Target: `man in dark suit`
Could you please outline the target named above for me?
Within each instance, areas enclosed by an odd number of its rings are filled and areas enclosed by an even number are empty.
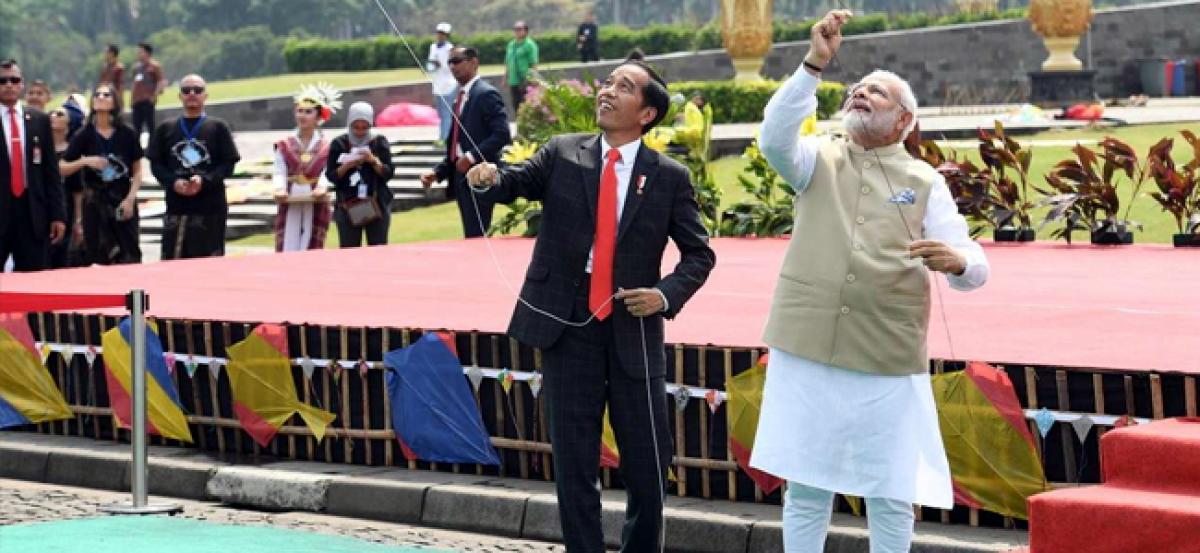
[[[61,241],[65,234],[65,209],[63,185],[59,176],[49,118],[40,111],[24,109],[20,102],[24,86],[20,68],[15,60],[0,60],[0,118],[3,129],[4,147],[0,149],[0,265],[12,254],[16,271],[35,271],[47,268],[49,259],[49,245]]]
[[[705,281],[715,262],[686,167],[642,145],[641,137],[665,117],[670,102],[665,83],[644,63],[632,60],[614,69],[597,95],[596,113],[601,135],[562,135],[553,138],[526,162],[500,171],[486,163],[472,169],[467,178],[483,197],[506,203],[520,197],[543,201],[542,223],[521,295],[507,332],[523,343],[543,350],[544,383],[563,536],[569,552],[604,552],[598,479],[602,421],[606,403],[620,454],[620,472],[628,494],[622,552],[647,552],[660,550],[665,473],[672,456],[665,392],[664,318],[673,318]],[[668,239],[674,241],[682,257],[672,273],[662,277],[659,272]]]
[[[490,226],[494,203],[478,197],[478,216],[464,177],[471,166],[483,162],[496,162],[502,149],[511,139],[505,107],[500,93],[491,85],[478,77],[478,53],[473,47],[460,47],[452,49],[448,62],[451,72],[460,85],[452,108],[458,120],[452,124],[446,157],[434,170],[421,175],[421,181],[427,188],[436,181],[448,180],[447,194],[457,201],[466,238],[484,236]]]

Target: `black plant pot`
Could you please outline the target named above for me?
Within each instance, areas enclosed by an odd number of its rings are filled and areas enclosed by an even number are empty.
[[[1000,229],[995,229],[993,235],[994,242],[1030,242],[1035,241],[1036,233],[1034,229],[1030,228],[1004,228]]]
[[[1092,231],[1091,236],[1091,243],[1099,245],[1126,245],[1133,244],[1133,235],[1132,231],[1124,230],[1117,231],[1109,230],[1104,230],[1100,231]]]
[[[1173,234],[1173,243],[1175,247],[1200,247],[1200,234],[1190,233],[1186,234]]]

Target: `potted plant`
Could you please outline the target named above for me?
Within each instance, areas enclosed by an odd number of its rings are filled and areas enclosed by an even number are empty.
[[[954,151],[950,151],[948,156],[934,141],[923,141],[916,149],[909,152],[933,167],[943,176],[960,214],[971,224],[970,231],[971,238],[977,238],[989,226],[995,230],[998,226],[995,218],[997,202],[991,193],[991,176],[989,170],[981,170],[968,160],[958,160]],[[1031,228],[1028,233],[994,230],[994,239],[998,241],[1032,241],[1034,236]]]
[[[1147,161],[1149,171],[1159,190],[1150,194],[1162,207],[1164,211],[1171,213],[1176,221],[1178,233],[1173,236],[1173,242],[1176,247],[1200,247],[1200,185],[1200,142],[1192,132],[1184,129],[1181,133],[1194,150],[1192,162],[1178,168],[1171,157],[1171,152],[1174,142],[1172,138],[1165,138],[1151,148]]]
[[[988,182],[988,198],[992,214],[990,218],[995,229],[994,241],[1034,241],[1035,233],[1030,212],[1037,205],[1030,199],[1028,173],[1032,157],[1032,150],[1024,147],[1007,135],[1002,124],[997,120],[994,133],[979,128],[979,151],[981,159],[987,170],[980,173],[980,177]]]
[[[1099,143],[1100,155],[1079,143],[1071,150],[1077,158],[1060,161],[1045,178],[1050,190],[1041,191],[1048,197],[1040,203],[1052,207],[1041,226],[1063,219],[1066,225],[1051,235],[1065,238],[1069,244],[1073,230],[1089,230],[1092,244],[1120,245],[1133,243],[1132,227],[1142,228],[1139,223],[1128,220],[1129,205],[1124,217],[1120,217],[1120,202],[1118,194],[1118,172],[1124,173],[1135,186],[1130,203],[1138,194],[1146,176],[1146,165],[1138,163],[1137,155],[1129,145],[1111,137],[1107,137]]]

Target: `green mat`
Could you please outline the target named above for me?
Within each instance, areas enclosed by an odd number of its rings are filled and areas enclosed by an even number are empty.
[[[0,526],[0,552],[9,553],[263,553],[428,553],[436,550],[418,548],[387,546],[351,538],[261,526],[243,526],[209,523],[188,519],[157,516],[113,516],[107,517],[7,526]]]

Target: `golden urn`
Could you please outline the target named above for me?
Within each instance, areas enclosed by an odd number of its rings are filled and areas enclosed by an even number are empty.
[[[1083,64],[1074,54],[1082,34],[1086,32],[1094,15],[1091,0],[1031,0],[1028,15],[1034,30],[1042,37],[1050,55],[1041,67],[1045,71],[1082,71]]]
[[[761,80],[760,72],[765,56],[769,51],[773,42],[772,29],[773,0],[720,0],[723,45],[728,53],[737,72],[736,80]]]

